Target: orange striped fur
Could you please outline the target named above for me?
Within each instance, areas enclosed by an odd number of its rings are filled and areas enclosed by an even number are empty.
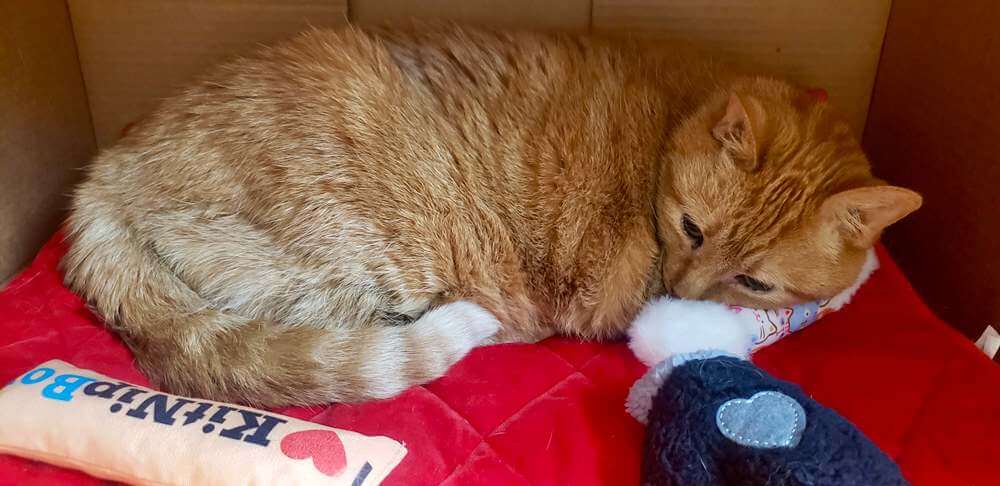
[[[668,290],[684,297],[771,306],[831,296],[851,282],[880,231],[920,205],[919,195],[878,182],[848,128],[827,106],[787,82],[738,74],[676,48],[582,37],[435,27],[422,30],[318,30],[219,67],[136,125],[117,145],[99,154],[76,193],[69,223],[71,248],[64,261],[67,284],[86,298],[134,351],[138,364],[155,382],[173,392],[271,406],[387,397],[440,375],[471,348],[487,342],[532,341],[557,333],[596,339],[619,335],[648,297]],[[748,289],[747,277],[773,288]]]

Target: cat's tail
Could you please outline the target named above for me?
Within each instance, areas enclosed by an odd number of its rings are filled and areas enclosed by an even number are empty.
[[[410,324],[395,326],[380,322],[366,322],[340,326],[295,326],[250,319],[211,308],[208,302],[177,277],[149,246],[134,238],[127,227],[114,217],[114,208],[96,199],[78,196],[68,226],[67,236],[71,244],[63,263],[67,284],[93,304],[111,329],[116,330],[134,353],[138,365],[154,383],[173,393],[262,406],[327,403],[390,397],[413,385],[441,376],[449,366],[496,332],[498,324],[492,314],[475,304],[461,300],[432,309]]]

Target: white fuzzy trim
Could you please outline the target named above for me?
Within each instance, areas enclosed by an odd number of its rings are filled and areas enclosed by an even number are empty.
[[[638,421],[644,424],[648,423],[648,416],[652,407],[652,403],[660,389],[674,369],[690,361],[711,359],[724,356],[740,358],[723,351],[713,350],[707,350],[686,354],[678,354],[651,367],[631,388],[626,400],[625,410]]]
[[[661,297],[647,304],[633,323],[629,331],[629,346],[641,362],[651,366],[675,355],[713,349],[727,352],[739,357],[747,358],[752,341],[751,333],[735,314],[725,305],[713,302],[676,299]]]
[[[874,249],[869,249],[864,263],[857,279],[852,285],[832,298],[826,307],[834,311],[839,310],[850,301],[859,288],[867,281],[874,271],[879,268],[879,262]]]

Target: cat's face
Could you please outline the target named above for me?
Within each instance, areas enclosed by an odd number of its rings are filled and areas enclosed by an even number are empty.
[[[831,113],[825,102],[781,82],[764,79],[744,79],[719,94],[685,122],[672,139],[669,159],[663,164],[657,208],[658,233],[663,246],[662,271],[666,291],[683,298],[713,300],[731,304],[770,308],[831,297],[855,281],[868,249],[874,244],[883,229],[921,206],[921,196],[906,189],[884,185],[871,176],[868,162],[845,123]]]

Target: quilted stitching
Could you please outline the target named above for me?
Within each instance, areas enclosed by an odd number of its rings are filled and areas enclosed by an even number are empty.
[[[466,463],[442,481],[446,485],[457,485],[480,484],[486,481],[511,485],[522,484],[532,484],[529,480],[507,464],[500,458],[488,443],[482,442],[473,452]]]
[[[559,389],[571,386],[574,378],[582,379],[591,382],[590,378],[581,372],[580,368],[584,368],[602,354],[603,348],[594,348],[583,353],[577,352],[574,356],[578,362],[586,354],[590,354],[583,362],[582,366],[577,365],[551,350],[536,346],[510,346],[509,351],[520,352],[530,349],[538,361],[539,351],[557,359],[568,366],[572,371],[557,381],[546,390],[540,393],[528,402],[517,408],[497,425],[493,427],[475,427],[469,419],[456,410],[449,402],[439,395],[434,394],[441,402],[452,406],[452,410],[471,428],[476,429],[483,433],[480,445],[470,453],[464,464],[455,467],[445,480],[446,482],[455,476],[456,472],[478,459],[476,452],[482,450],[484,445],[497,460],[520,478],[527,480],[524,476],[519,473],[508,463],[506,458],[496,452],[494,448],[489,445],[488,439],[505,435],[504,429],[508,424],[516,422],[524,412],[536,404],[545,400]],[[449,376],[423,388],[433,393],[433,388],[440,386],[442,381],[449,381]],[[552,435],[548,438],[546,450],[551,445]],[[460,369],[464,363],[457,365]],[[537,365],[533,361],[532,368]],[[483,428],[489,428],[488,433]],[[457,372],[453,369],[452,374]],[[506,414],[499,414],[501,417]]]
[[[283,409],[280,413],[373,435],[388,435],[406,443],[411,452],[386,482],[393,484],[635,484],[644,430],[622,410],[627,388],[645,371],[622,343],[583,343],[557,337],[535,345],[504,345],[476,350],[438,381],[411,389],[395,399],[362,404]],[[756,362],[778,376],[800,383],[810,394],[852,419],[881,447],[897,457],[905,474],[916,484],[989,484],[993,479],[992,467],[1000,452],[995,436],[1000,420],[1000,369],[978,354],[970,344],[932,316],[883,251],[883,267],[847,309],[757,355]],[[56,237],[40,253],[35,262],[0,294],[0,383],[10,380],[39,362],[55,357],[125,380],[147,383],[134,367],[128,350],[99,324],[77,297],[63,287],[55,265],[64,250]],[[0,455],[0,482],[60,484],[101,484],[83,474]]]

